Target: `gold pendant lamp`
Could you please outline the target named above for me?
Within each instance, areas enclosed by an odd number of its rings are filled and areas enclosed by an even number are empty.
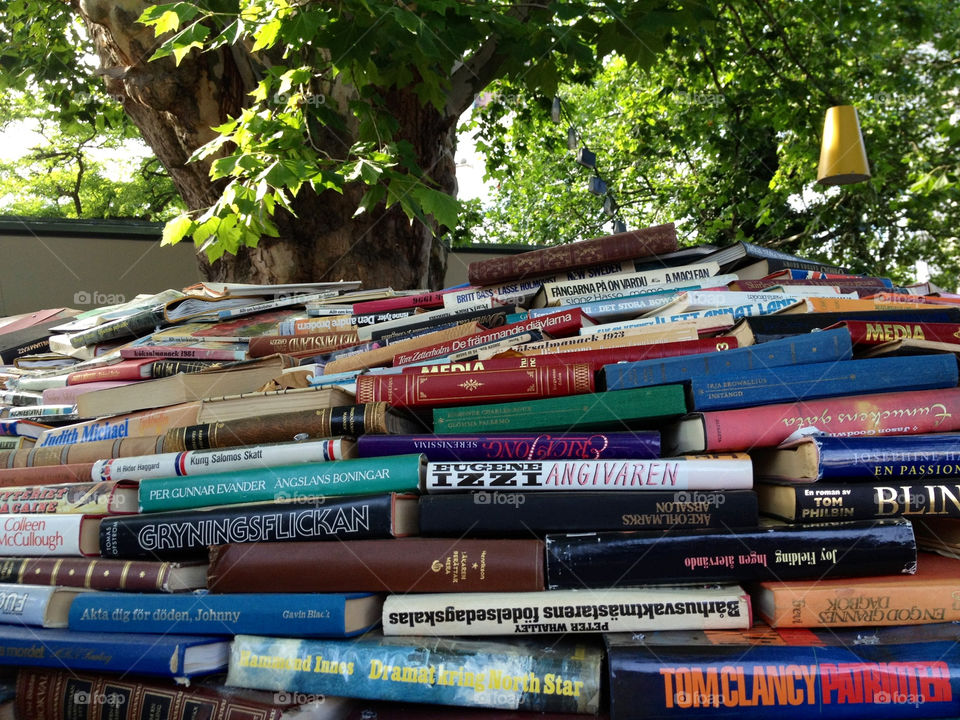
[[[849,184],[865,181],[871,177],[863,139],[860,129],[856,108],[848,105],[829,107],[825,118],[818,171],[818,184],[826,186]]]

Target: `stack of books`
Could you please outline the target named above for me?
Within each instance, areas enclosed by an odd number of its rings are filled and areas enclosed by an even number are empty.
[[[1,321],[0,584],[0,665],[17,668],[7,703],[25,717],[129,717],[438,718],[768,716],[942,717],[959,714],[960,622],[960,296],[925,287],[909,288],[750,245],[679,248],[672,224],[472,264],[469,287],[403,292],[346,282],[293,286],[200,285],[78,315],[62,308]]]

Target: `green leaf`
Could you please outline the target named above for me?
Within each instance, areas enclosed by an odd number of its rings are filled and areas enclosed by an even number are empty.
[[[271,47],[275,44],[283,24],[279,18],[275,18],[258,29],[254,34],[256,40],[252,48],[252,52],[256,52],[265,48]]]
[[[424,186],[420,186],[411,193],[420,204],[424,212],[434,217],[440,225],[455,229],[457,225],[460,206],[456,198],[440,191]]]
[[[173,245],[181,241],[190,231],[194,224],[190,216],[184,213],[166,223],[162,232],[161,246]]]

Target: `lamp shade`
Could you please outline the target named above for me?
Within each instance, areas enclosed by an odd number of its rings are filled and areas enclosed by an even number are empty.
[[[864,144],[855,106],[833,106],[826,111],[818,171],[818,183],[826,186],[856,183],[867,180],[871,177]]]

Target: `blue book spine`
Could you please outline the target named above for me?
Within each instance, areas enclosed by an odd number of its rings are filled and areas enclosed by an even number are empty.
[[[69,611],[69,629],[79,631],[109,633],[146,633],[196,635],[257,633],[267,635],[291,635],[309,637],[346,637],[365,632],[378,624],[381,601],[378,596],[368,593],[328,594],[312,593],[254,593],[241,595],[179,594],[140,594],[113,592],[100,592],[80,595]],[[376,621],[356,627],[348,626],[347,613],[352,601],[371,598],[364,603],[375,606]]]
[[[676,289],[667,291],[653,292],[642,295],[636,295],[615,299],[572,304],[561,306],[565,308],[575,307],[580,309],[583,313],[596,320],[612,321],[621,318],[630,318],[663,306],[674,298],[682,289]],[[531,318],[539,317],[558,311],[558,307],[548,307],[531,309],[527,312]],[[694,284],[691,288],[700,288],[701,284]]]
[[[54,586],[27,585],[12,583],[0,583],[0,623],[37,626],[41,627],[45,626],[45,615],[51,599],[60,589]]]
[[[89,633],[70,630],[0,625],[0,665],[33,666],[142,674],[178,678],[221,671],[228,665],[229,641],[228,637],[140,634],[128,633],[105,636],[101,633]],[[187,655],[192,647],[214,645],[217,652],[211,652],[207,662],[187,666]]]
[[[852,355],[852,344],[849,332],[843,328],[800,335],[719,353],[715,352],[661,359],[656,359],[607,365],[600,371],[607,390],[617,390],[680,382],[687,380],[762,368],[779,367],[809,363],[823,363],[850,359]]]
[[[957,386],[958,378],[957,362],[953,354],[854,360],[757,369],[692,378],[690,382],[692,408],[698,411],[717,410],[848,395],[875,393],[889,391],[924,390]]]
[[[518,710],[596,714],[599,705],[601,652],[599,646],[493,641],[425,637],[384,637],[376,633],[349,640],[309,640],[240,635],[233,642],[226,684],[253,689],[278,690],[379,700],[390,700]]]
[[[818,448],[820,473],[820,479],[827,480],[906,478],[919,482],[929,478],[936,478],[941,482],[946,478],[960,477],[960,434],[924,435],[879,437],[850,437],[814,436],[804,441],[813,443]]]
[[[889,645],[869,645],[851,641],[848,646],[824,647],[747,644],[683,646],[633,645],[609,643],[610,717],[652,720],[683,720],[689,717],[746,720],[776,717],[784,720],[817,718],[842,720],[935,717],[956,717],[960,711],[960,646],[951,641]]]
[[[434,435],[381,435],[367,434],[357,437],[357,449],[359,457],[373,457],[419,453],[424,455],[431,461],[486,460],[595,459],[646,459],[660,457],[660,437],[657,431],[627,432],[494,434]]]

